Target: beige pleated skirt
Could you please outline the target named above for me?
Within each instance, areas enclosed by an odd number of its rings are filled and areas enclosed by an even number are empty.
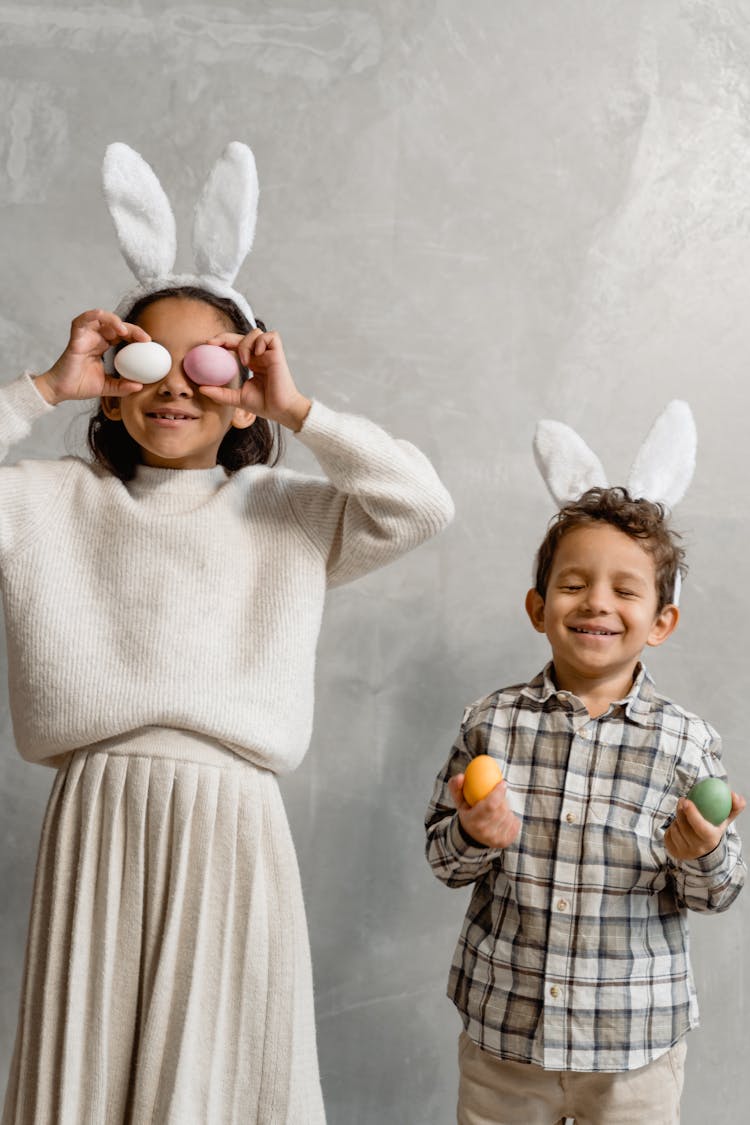
[[[309,947],[296,857],[276,778],[210,742],[183,732],[150,728],[131,737],[75,752],[56,777],[44,823],[34,890],[17,1036],[1,1125],[319,1125],[325,1120],[318,1074]]]

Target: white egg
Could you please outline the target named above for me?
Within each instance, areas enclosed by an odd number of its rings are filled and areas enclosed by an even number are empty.
[[[172,359],[168,350],[158,343],[152,341],[130,343],[115,354],[114,365],[118,373],[125,378],[146,384],[154,383],[162,379],[171,368]]]

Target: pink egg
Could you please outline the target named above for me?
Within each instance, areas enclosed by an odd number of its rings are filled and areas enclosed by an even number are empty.
[[[239,372],[238,362],[235,353],[219,346],[204,344],[192,348],[185,356],[183,362],[184,369],[190,379],[198,385],[221,386],[228,384]]]

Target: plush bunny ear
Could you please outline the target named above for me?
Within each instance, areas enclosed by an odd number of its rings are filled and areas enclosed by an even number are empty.
[[[559,507],[579,498],[586,490],[595,487],[608,488],[606,476],[600,461],[583,440],[573,429],[558,421],[544,420],[538,422],[533,443],[535,459],[540,472],[553,498]]]
[[[626,487],[633,498],[643,498],[662,503],[670,509],[682,499],[691,481],[695,467],[697,438],[693,415],[687,403],[680,400],[672,400],[656,420],[639,450],[629,474]]]
[[[252,247],[256,224],[259,189],[255,160],[248,146],[236,141],[230,143],[211,171],[195,209],[193,232],[193,246],[197,273],[220,279],[231,286],[242,263]]]
[[[132,272],[141,283],[171,274],[176,255],[176,232],[174,216],[167,198],[153,170],[139,154],[125,144],[118,142],[108,145],[103,164],[103,182],[105,198],[115,226],[121,250]]]

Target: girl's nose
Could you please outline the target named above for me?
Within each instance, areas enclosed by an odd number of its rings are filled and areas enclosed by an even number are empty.
[[[183,370],[181,361],[174,361],[168,373],[163,379],[159,388],[159,393],[175,397],[180,396],[187,396],[192,397],[194,393],[194,387],[190,380]]]

